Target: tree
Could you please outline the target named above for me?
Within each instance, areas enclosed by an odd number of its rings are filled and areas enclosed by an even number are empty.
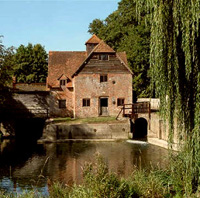
[[[7,98],[11,96],[11,94],[9,90],[9,87],[12,81],[13,70],[14,66],[14,49],[13,47],[7,48],[3,45],[2,40],[0,40],[0,108],[1,108]],[[1,35],[0,38],[2,37]]]
[[[15,56],[15,61],[16,65],[15,70],[15,75],[17,79],[18,82],[44,82],[46,81],[47,71],[47,66],[48,64],[47,59],[48,57],[46,52],[44,48],[39,44],[33,45],[29,43],[27,46],[21,45],[17,48]]]
[[[6,48],[3,44],[1,39],[0,42],[0,87],[1,89],[6,87],[9,86],[10,82],[11,82],[12,78],[14,63],[14,47]],[[1,35],[0,38],[2,37]]]
[[[150,37],[150,30],[146,18],[146,14],[143,10],[141,13],[142,19],[139,24],[136,13],[136,3],[132,0],[122,0],[119,4],[118,9],[111,14],[104,20],[95,19],[89,26],[89,32],[98,36],[117,51],[126,51],[129,64],[134,74],[133,79],[133,87],[137,94],[142,97],[148,97],[151,95],[150,86],[150,80],[148,72],[149,71]]]
[[[200,132],[200,49],[200,17],[199,13],[200,7],[200,1],[198,0],[142,0],[136,0],[138,11],[145,8],[147,12],[152,12],[149,16],[149,21],[151,21],[151,57],[151,70],[152,82],[155,86],[156,90],[156,95],[160,97],[161,101],[161,109],[165,118],[169,121],[170,131],[169,141],[172,142],[175,123],[174,124],[175,117],[178,121],[179,137],[181,152],[177,155],[172,167],[172,177],[174,177],[174,181],[179,185],[177,189],[181,193],[185,192],[185,197],[191,197],[191,193],[197,193],[200,186]]]

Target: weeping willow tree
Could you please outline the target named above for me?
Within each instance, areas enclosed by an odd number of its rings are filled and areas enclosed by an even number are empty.
[[[182,151],[176,157],[176,162],[172,167],[172,171],[177,180],[182,183],[182,187],[187,196],[188,195],[197,191],[198,186],[200,186],[200,26],[200,0],[135,0],[137,4],[137,13],[140,17],[140,10],[146,9],[149,14],[149,21],[151,21],[151,31],[150,62],[152,86],[155,86],[156,94],[161,99],[161,111],[169,123],[170,131],[169,139],[172,143],[175,126],[175,119],[178,123],[179,139],[179,144],[182,145]]]

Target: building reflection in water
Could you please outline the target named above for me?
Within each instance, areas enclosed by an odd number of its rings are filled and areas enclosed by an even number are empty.
[[[156,146],[150,145],[131,144],[126,142],[89,142],[63,143],[55,144],[55,143],[36,145],[31,145],[31,149],[20,145],[21,149],[16,143],[5,142],[1,147],[0,160],[0,188],[10,191],[19,191],[25,189],[33,189],[34,186],[41,192],[45,194],[48,193],[48,189],[47,180],[64,182],[64,184],[71,185],[74,183],[80,184],[83,178],[82,177],[83,168],[86,162],[95,162],[97,153],[99,153],[104,159],[109,168],[109,171],[115,172],[118,176],[129,177],[135,168],[141,168],[148,169],[153,166],[157,166],[163,168],[167,167],[168,152],[167,150]]]

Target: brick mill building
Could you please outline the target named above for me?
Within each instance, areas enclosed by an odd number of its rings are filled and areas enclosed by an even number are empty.
[[[49,57],[47,86],[52,96],[50,103],[50,112],[51,116],[87,117],[110,116],[116,116],[119,112],[123,103],[132,103],[132,72],[128,66],[127,60],[125,52],[116,52],[102,40],[101,40],[94,34],[86,43],[86,51],[79,52],[69,51],[49,51]]]

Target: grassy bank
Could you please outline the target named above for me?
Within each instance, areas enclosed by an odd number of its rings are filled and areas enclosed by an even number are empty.
[[[68,117],[63,118],[57,117],[59,118],[53,118],[52,121],[54,123],[60,123],[73,124],[77,124],[92,123],[99,123],[114,122],[120,122],[118,121],[117,121],[115,117],[96,117],[92,118],[94,117],[90,118],[80,118],[76,119]]]

